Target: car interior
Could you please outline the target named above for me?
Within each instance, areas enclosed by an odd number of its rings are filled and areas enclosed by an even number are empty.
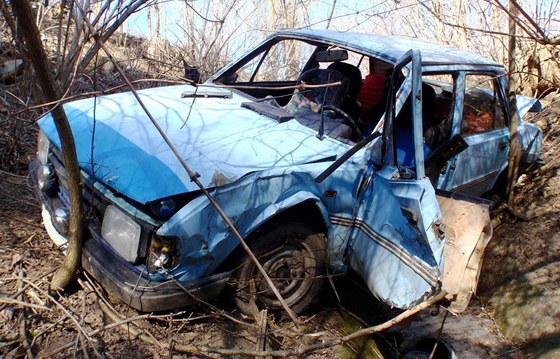
[[[223,73],[215,82],[226,85],[251,97],[252,101],[243,102],[242,106],[282,122],[295,118],[300,123],[317,131],[324,131],[319,135],[326,135],[347,143],[355,143],[373,131],[385,110],[389,79],[393,69],[392,65],[377,58],[371,58],[348,50],[319,43],[306,43],[290,39],[266,44]],[[450,124],[450,116],[453,93],[451,84],[435,80],[425,80],[423,84],[423,115],[427,149],[430,153],[449,138]],[[396,122],[396,128],[404,129],[397,140],[398,145],[407,152],[406,159],[400,163],[411,165],[410,160],[411,138],[405,137],[411,125],[411,113],[406,104]],[[295,52],[289,52],[295,47],[293,43],[306,48]],[[281,54],[287,51],[290,57],[283,58]]]

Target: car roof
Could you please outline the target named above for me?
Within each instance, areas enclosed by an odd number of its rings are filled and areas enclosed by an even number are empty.
[[[470,51],[460,49],[434,42],[419,39],[396,36],[381,35],[350,32],[341,32],[330,30],[297,29],[299,30],[284,30],[276,32],[274,36],[299,38],[303,40],[319,41],[343,47],[378,58],[394,65],[403,54],[412,49],[421,50],[422,62],[424,66],[435,65],[461,65],[498,67],[503,68],[503,65]]]

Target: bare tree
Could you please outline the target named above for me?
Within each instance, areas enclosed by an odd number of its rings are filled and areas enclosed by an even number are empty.
[[[509,4],[512,16],[509,20],[509,24],[508,59],[508,90],[510,117],[510,149],[508,165],[508,177],[506,190],[507,196],[507,202],[510,207],[513,207],[514,193],[514,185],[517,180],[520,150],[517,136],[518,116],[516,97],[517,81],[518,76],[515,70],[516,48],[516,34],[517,28],[514,16],[518,13],[514,0],[510,0]]]
[[[51,282],[51,289],[58,290],[65,289],[73,279],[76,271],[81,261],[83,224],[82,193],[80,183],[80,176],[74,140],[67,117],[62,106],[56,104],[52,109],[52,115],[60,138],[64,163],[66,171],[70,204],[70,213],[68,234],[69,244],[67,255],[63,264],[55,274]],[[38,29],[34,20],[30,4],[25,0],[13,0],[11,4],[18,23],[27,25],[21,27],[22,33],[29,50],[31,60],[35,69],[37,78],[40,83],[46,101],[56,101],[60,99],[59,90],[51,74],[49,63],[41,42]]]

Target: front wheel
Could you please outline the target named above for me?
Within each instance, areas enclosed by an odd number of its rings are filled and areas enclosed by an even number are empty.
[[[313,230],[309,226],[299,223],[290,223],[288,224],[280,224],[268,230],[261,231],[252,242],[251,249],[292,311],[297,314],[309,306],[316,298],[322,286],[322,276],[324,272],[326,249],[325,238],[323,234]],[[242,312],[247,315],[254,315],[259,309],[264,308],[274,311],[282,310],[282,306],[251,258],[246,255],[241,264],[234,273],[235,303]]]

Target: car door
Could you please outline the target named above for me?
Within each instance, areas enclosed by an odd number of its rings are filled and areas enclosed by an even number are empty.
[[[456,156],[449,162],[443,183],[440,183],[440,188],[472,195],[480,196],[492,189],[498,177],[506,167],[509,148],[509,141],[510,137],[504,99],[504,95],[499,82],[494,74],[485,74],[467,73],[464,77],[464,85],[462,107],[462,116],[458,119],[459,123],[455,128],[455,133],[460,133],[469,146],[466,150]]]
[[[373,158],[369,163],[369,168],[362,182],[357,211],[353,218],[332,218],[334,223],[352,227],[347,249],[347,259],[351,267],[359,273],[374,294],[389,305],[401,308],[407,308],[413,305],[427,294],[436,290],[440,279],[440,270],[444,241],[440,230],[441,216],[434,188],[424,174],[421,113],[421,57],[419,51],[410,51],[398,61],[393,74],[390,97],[383,137],[383,163],[379,168],[374,164],[380,162],[380,158]],[[413,99],[412,111],[413,119],[415,169],[399,168],[396,159],[397,148],[393,143],[394,138],[393,119],[409,96]],[[407,69],[406,79],[397,90],[396,85],[403,69]],[[372,156],[378,155],[380,151],[372,151]]]

